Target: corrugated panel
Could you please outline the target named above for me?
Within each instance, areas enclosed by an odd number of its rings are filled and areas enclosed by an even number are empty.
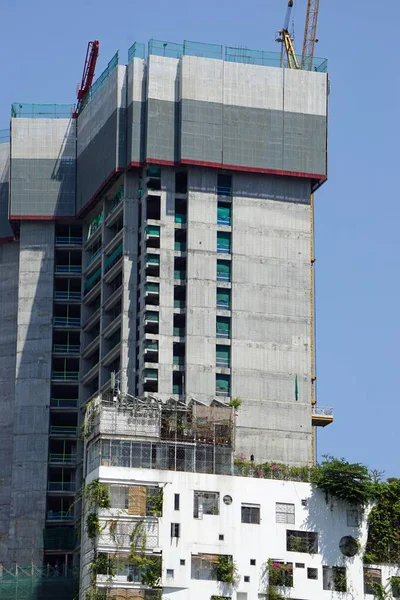
[[[142,486],[131,486],[129,489],[129,497],[128,514],[134,515],[145,516],[146,514],[147,492],[146,487]]]

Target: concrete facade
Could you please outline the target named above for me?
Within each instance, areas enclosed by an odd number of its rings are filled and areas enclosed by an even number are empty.
[[[115,372],[122,393],[187,403],[193,399],[204,404],[242,400],[237,416],[236,453],[267,460],[303,466],[312,463],[311,364],[310,194],[326,179],[327,101],[327,73],[298,71],[182,54],[173,58],[152,53],[146,58],[135,57],[124,67],[115,56],[93,87],[77,119],[34,117],[15,113],[11,121],[11,144],[0,144],[0,250],[1,287],[0,328],[4,351],[3,390],[0,401],[6,407],[0,444],[4,452],[3,488],[0,493],[0,535],[0,562],[7,565],[56,560],[64,554],[69,565],[78,551],[73,542],[48,549],[41,533],[58,528],[72,530],[76,516],[70,509],[81,480],[79,428],[87,402],[110,387]]]

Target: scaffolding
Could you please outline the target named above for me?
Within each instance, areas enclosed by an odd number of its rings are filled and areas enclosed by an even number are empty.
[[[38,566],[32,565],[28,567],[24,567],[16,565],[12,570],[8,570],[0,565],[0,600],[55,600],[72,600],[78,589],[79,574],[78,569],[67,567],[63,565],[55,567],[49,565],[45,566]]]

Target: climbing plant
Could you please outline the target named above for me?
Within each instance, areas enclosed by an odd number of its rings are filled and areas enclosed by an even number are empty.
[[[88,536],[94,545],[98,535],[101,533],[101,529],[98,515],[92,512],[87,515],[86,522],[86,531]]]
[[[375,491],[376,503],[371,509],[368,520],[368,535],[364,559],[365,563],[371,564],[390,563],[388,564],[400,563],[400,479],[388,479],[388,481],[375,484]]]
[[[97,479],[86,485],[84,492],[84,496],[87,506],[91,509],[109,509],[111,506],[109,488],[106,484],[102,483]]]
[[[154,588],[158,587],[161,579],[162,563],[160,556],[153,556],[145,554],[147,538],[145,524],[143,521],[139,521],[134,527],[130,536],[131,548],[130,546],[129,562],[139,571],[142,584]]]
[[[236,565],[231,556],[221,555],[218,558],[218,559],[213,568],[213,576],[216,580],[221,582],[226,583],[233,585],[237,582],[238,572]]]
[[[161,517],[163,509],[163,488],[156,488],[153,490],[148,490],[147,499],[146,515],[151,516]]]
[[[97,575],[107,575],[111,578],[115,577],[116,573],[116,567],[115,560],[104,553],[96,553],[93,558],[89,565],[92,586],[96,586]]]

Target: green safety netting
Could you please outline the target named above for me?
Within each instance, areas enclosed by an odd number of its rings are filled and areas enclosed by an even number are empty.
[[[145,315],[145,319],[149,321],[159,322],[159,314],[155,312],[146,312]]]
[[[160,256],[158,255],[152,254],[148,254],[146,257],[146,262],[150,264],[160,265]]]
[[[217,261],[217,273],[225,274],[229,274],[231,269],[231,263],[228,261]]]
[[[217,214],[218,220],[225,220],[230,221],[231,213],[231,207],[229,206],[218,206],[217,210]]]
[[[107,269],[107,267],[111,265],[117,258],[122,255],[123,247],[121,243],[117,248],[111,255],[107,257],[104,264],[104,268]]]
[[[101,268],[99,268],[89,279],[85,281],[84,286],[84,290],[87,291],[92,287],[100,280],[101,276]]]
[[[217,346],[216,355],[217,358],[229,360],[229,352],[230,354],[229,347],[227,347]]]
[[[218,290],[217,293],[217,303],[222,303],[229,304],[230,302],[230,290]]]
[[[230,378],[230,376],[228,375],[217,374],[216,379],[216,386],[217,390],[225,390],[223,391],[229,390]]]
[[[150,225],[146,227],[146,234],[151,235],[159,235],[160,233],[160,227],[158,226]]]
[[[216,327],[217,331],[225,332],[230,330],[230,321],[229,317],[217,317],[216,323]]]

